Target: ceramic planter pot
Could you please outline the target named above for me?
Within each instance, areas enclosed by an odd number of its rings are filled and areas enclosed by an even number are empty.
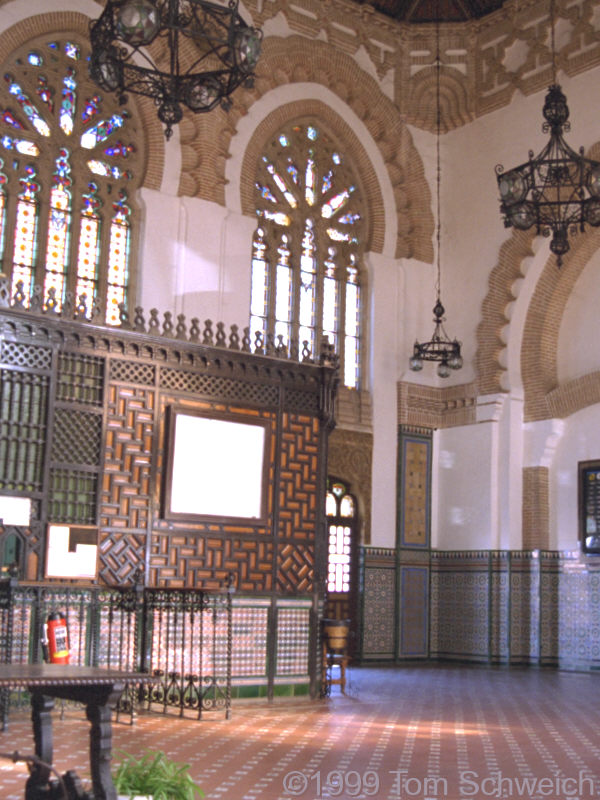
[[[117,800],[152,800],[154,799],[150,796],[146,795],[136,795],[132,797],[131,799],[129,795],[123,795],[119,794],[118,796],[117,794]]]

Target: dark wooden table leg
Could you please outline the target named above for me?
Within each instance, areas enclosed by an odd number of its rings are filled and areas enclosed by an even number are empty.
[[[39,800],[50,796],[49,780],[51,772],[48,765],[52,765],[53,752],[51,712],[54,706],[53,699],[38,692],[33,692],[31,698],[33,733],[35,745],[35,755],[45,764],[37,764],[32,767],[30,775],[26,783],[25,800]]]
[[[91,724],[90,735],[90,768],[92,781],[94,800],[118,800],[111,774],[111,749],[112,741],[111,708],[108,702],[98,702],[89,702],[86,707],[86,715]]]

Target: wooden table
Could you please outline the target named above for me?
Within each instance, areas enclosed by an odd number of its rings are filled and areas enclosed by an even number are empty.
[[[77,701],[85,705],[86,715],[90,723],[90,766],[93,794],[85,793],[75,772],[69,771],[63,776],[68,800],[116,800],[117,796],[111,776],[111,750],[112,742],[111,709],[118,700],[127,682],[148,681],[149,675],[93,667],[53,664],[15,664],[11,665],[0,665],[0,689],[24,689],[30,692],[35,754],[44,764],[37,764],[32,767],[25,788],[25,800],[63,800],[64,794],[59,782],[51,777],[52,773],[47,765],[52,765],[53,752],[51,712],[54,706],[54,698]]]

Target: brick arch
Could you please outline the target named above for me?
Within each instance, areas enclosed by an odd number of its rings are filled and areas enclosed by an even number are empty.
[[[460,127],[475,119],[469,107],[469,99],[463,76],[456,70],[441,67],[439,85],[440,93],[440,126],[442,134]],[[437,133],[437,78],[435,69],[422,70],[411,82],[410,92],[406,105],[409,110],[406,117],[407,122],[420,128]]]
[[[433,259],[433,219],[430,200],[430,189],[425,179],[422,161],[405,123],[394,104],[380,89],[378,83],[349,56],[333,49],[323,42],[295,36],[285,38],[267,37],[257,69],[254,90],[236,90],[232,97],[233,106],[228,115],[218,109],[214,114],[189,116],[182,122],[182,170],[181,193],[201,197],[224,205],[225,165],[238,121],[246,115],[254,102],[273,89],[286,84],[305,83],[325,86],[340,98],[366,127],[379,151],[388,171],[399,225],[394,257],[411,257],[427,262]],[[373,235],[372,244],[376,250],[383,246],[383,201],[377,200],[375,187],[369,187],[374,204],[371,210]],[[375,177],[365,149],[360,143],[348,124],[344,122],[350,148],[361,161],[356,170]],[[338,126],[339,117],[328,108],[328,118]],[[242,197],[242,207],[248,208],[247,198]],[[320,109],[328,107],[323,102]],[[250,164],[250,157],[243,163]]]
[[[583,407],[582,402],[586,399],[585,406],[600,401],[600,382],[596,373],[559,385],[557,370],[557,356],[560,327],[567,302],[579,277],[593,256],[600,248],[600,230],[588,228],[585,233],[572,240],[571,249],[563,261],[562,268],[558,268],[554,257],[549,259],[535,288],[528,310],[521,349],[521,363],[525,401],[524,412],[526,421],[547,419],[556,415],[565,416]],[[582,396],[578,396],[578,389],[582,391]]]
[[[521,266],[525,258],[534,255],[531,246],[533,233],[514,230],[511,238],[504,242],[500,250],[498,261],[491,272],[488,281],[488,291],[482,305],[481,320],[477,328],[477,348],[475,360],[478,394],[494,394],[503,391],[502,378],[506,368],[501,362],[500,355],[505,348],[505,343],[502,338],[502,329],[510,322],[504,310],[515,299],[511,289],[515,280],[522,276]]]
[[[563,418],[589,405],[600,402],[600,373],[595,372],[562,384],[558,383],[557,356],[560,327],[567,302],[580,275],[596,252],[600,249],[600,230],[588,227],[584,234],[571,238],[571,249],[564,258],[562,267],[558,268],[555,257],[549,256],[535,287],[528,307],[520,349],[520,365],[524,396],[524,420],[531,421],[559,417]],[[525,259],[533,256],[532,243],[535,235],[533,231],[513,230],[512,236],[501,247],[498,262],[490,274],[487,294],[482,304],[481,321],[477,329],[477,350],[475,360],[478,394],[491,394],[506,391],[502,378],[506,368],[502,362],[501,354],[507,345],[501,335],[504,327],[511,321],[505,310],[515,298],[512,289],[514,282],[523,275],[522,264]],[[590,149],[589,157],[598,159],[600,143]]]
[[[89,41],[89,30],[90,18],[81,13],[68,11],[57,11],[32,16],[20,21],[0,34],[0,63],[4,63],[14,50],[41,35],[46,36],[76,34]],[[139,148],[145,155],[143,162],[143,177],[139,185],[155,189],[160,187],[164,165],[164,135],[153,104],[149,98],[136,97],[131,99],[142,122],[141,128],[144,132],[145,140],[137,143]]]

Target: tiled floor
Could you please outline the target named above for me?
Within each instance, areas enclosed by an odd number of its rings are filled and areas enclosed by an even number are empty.
[[[327,700],[234,703],[231,721],[219,714],[207,715],[201,722],[153,714],[141,715],[134,726],[113,725],[114,746],[138,753],[158,748],[191,765],[191,774],[203,787],[207,800],[276,800],[330,798],[359,798],[436,800],[440,798],[527,798],[531,800],[583,800],[600,795],[600,675],[528,670],[425,666],[351,670],[346,696],[341,696],[336,686]],[[87,759],[87,724],[81,711],[68,711],[63,720],[55,720],[55,765],[61,772],[74,768],[85,778]],[[0,751],[31,753],[31,728],[27,715],[12,715],[8,731],[0,735]],[[26,770],[5,760],[0,761],[0,800],[22,800]]]

